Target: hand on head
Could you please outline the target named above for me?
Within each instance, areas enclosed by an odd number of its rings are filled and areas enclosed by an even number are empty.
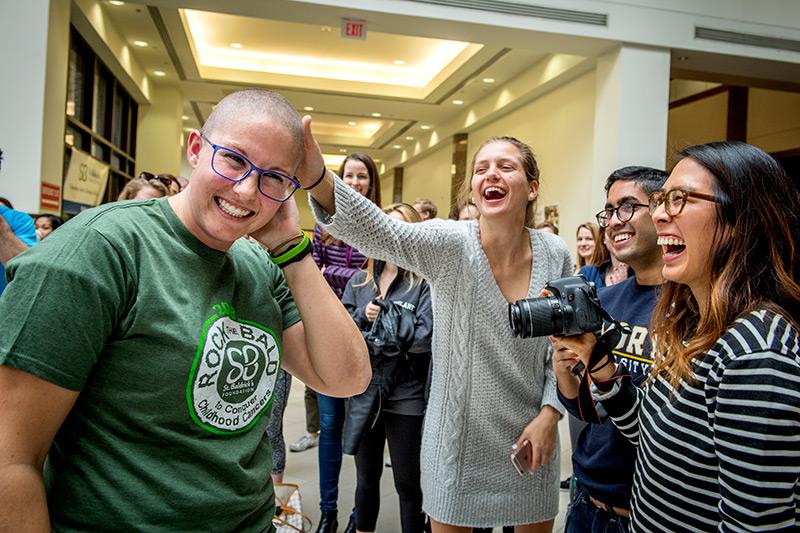
[[[312,116],[306,115],[302,119],[304,130],[304,155],[296,171],[296,177],[304,188],[311,186],[318,180],[322,171],[325,166],[320,147],[311,130]]]
[[[299,213],[294,196],[283,202],[283,203],[270,220],[262,227],[250,233],[250,236],[254,238],[268,249],[274,252],[274,247],[294,236],[299,236],[301,232],[299,217]]]

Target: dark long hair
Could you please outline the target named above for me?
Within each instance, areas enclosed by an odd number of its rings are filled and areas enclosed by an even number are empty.
[[[665,282],[653,314],[652,326],[658,358],[652,375],[662,374],[676,387],[680,379],[691,380],[693,371],[692,360],[712,347],[734,321],[754,310],[765,308],[780,313],[797,327],[800,314],[800,249],[800,193],[781,166],[772,157],[756,147],[740,142],[715,142],[689,147],[681,151],[681,155],[692,159],[704,167],[714,176],[717,222],[711,250],[710,298],[708,310],[702,313],[688,286],[669,281]]]
[[[338,176],[343,177],[347,162],[352,160],[361,162],[366,166],[370,181],[366,197],[379,207],[381,207],[380,182],[379,174],[376,163],[369,155],[360,153],[350,153],[342,162],[338,171]],[[325,244],[339,244],[341,241],[332,236],[324,229],[320,237]]]
[[[368,155],[360,153],[350,153],[341,164],[338,173],[339,177],[343,177],[347,162],[352,160],[361,162],[366,166],[370,180],[366,197],[379,207],[381,206],[380,187],[380,178],[377,166],[373,159]]]

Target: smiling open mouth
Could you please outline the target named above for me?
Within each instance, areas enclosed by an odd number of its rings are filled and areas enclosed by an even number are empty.
[[[254,213],[251,211],[238,208],[221,198],[215,196],[215,201],[219,208],[225,213],[233,217],[242,219],[248,217]]]
[[[681,240],[673,237],[659,237],[657,243],[663,247],[664,254],[672,256],[676,256],[680,254],[684,251],[686,247],[685,243]]]
[[[483,195],[485,199],[490,200],[500,200],[506,196],[506,192],[501,189],[497,187],[489,187],[484,190]]]

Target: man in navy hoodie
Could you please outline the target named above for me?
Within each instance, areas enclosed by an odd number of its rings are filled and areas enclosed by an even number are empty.
[[[647,167],[631,166],[615,170],[606,181],[607,200],[604,210],[597,214],[598,224],[606,231],[612,246],[611,253],[631,267],[636,275],[621,283],[599,290],[598,295],[602,305],[612,317],[630,326],[632,333],[624,334],[613,351],[616,361],[626,366],[638,385],[644,381],[653,362],[648,327],[662,279],[661,247],[657,245],[657,234],[648,210],[648,195],[655,191],[660,191],[667,177],[666,172]],[[589,395],[589,388],[569,371],[577,362],[576,355],[565,348],[554,352],[553,363],[558,382],[559,399],[573,415],[589,423],[581,433],[572,457],[576,489],[568,512],[565,532],[627,532],[629,528],[629,508],[635,460],[635,449],[605,416],[600,405],[594,405]]]

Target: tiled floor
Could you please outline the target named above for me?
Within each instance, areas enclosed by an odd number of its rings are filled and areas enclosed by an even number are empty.
[[[319,516],[319,499],[317,457],[317,448],[298,453],[288,453],[285,481],[299,484],[303,501],[303,510],[313,521],[315,531]],[[377,533],[400,533],[398,500],[394,489],[390,468],[385,468],[381,485],[381,506],[377,529]],[[305,432],[305,419],[303,395],[304,386],[301,382],[294,380],[284,420],[284,434],[287,444],[292,442]],[[353,506],[355,486],[355,470],[353,457],[345,455],[340,479],[339,508],[339,531],[343,531],[346,525],[349,513]],[[562,445],[561,466],[563,476],[571,470],[570,461],[569,432],[565,418],[559,425],[560,438]],[[558,514],[554,531],[559,532],[563,530],[564,513],[568,502],[568,494],[562,490],[559,516]],[[499,532],[500,528],[494,530]]]

